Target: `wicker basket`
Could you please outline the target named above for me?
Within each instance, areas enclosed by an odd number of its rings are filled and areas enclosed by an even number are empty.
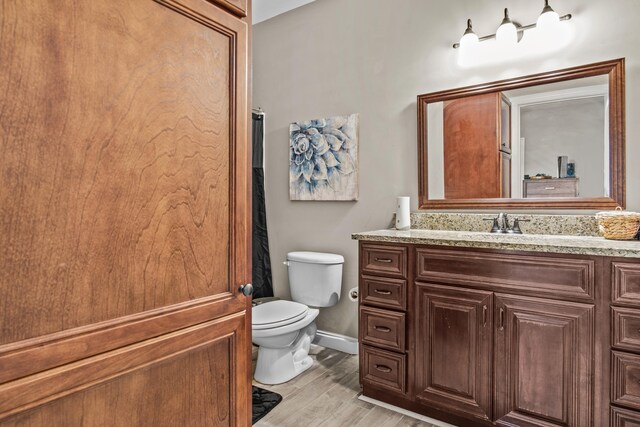
[[[614,211],[600,212],[596,214],[600,233],[605,239],[620,240],[632,240],[637,234],[640,228],[640,213],[624,211],[622,211],[620,207]]]

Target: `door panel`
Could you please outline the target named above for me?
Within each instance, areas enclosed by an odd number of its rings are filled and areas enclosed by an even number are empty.
[[[492,324],[492,293],[445,286],[416,283],[417,293],[416,303],[417,323],[416,330],[419,335],[416,339],[416,363],[417,399],[423,403],[445,410],[452,411],[485,420],[491,420],[491,376]]]
[[[539,426],[592,426],[592,397],[594,310],[593,305],[496,294],[495,313],[496,330],[495,341],[495,414],[498,425]]]
[[[197,425],[219,409],[228,415],[215,417],[226,425],[247,424],[249,417],[250,300],[237,293],[238,285],[250,281],[250,234],[247,126],[247,23],[204,0],[115,0],[107,2],[38,1],[0,1],[0,63],[5,65],[0,77],[0,174],[3,184],[0,188],[0,296],[4,309],[0,311],[0,417],[25,418],[32,426],[47,418],[65,424],[58,411],[67,404],[83,408],[68,415],[88,417],[115,399],[124,421],[145,413],[165,414],[153,425]],[[221,377],[230,399],[197,397],[197,388],[206,395]],[[206,368],[206,359],[222,360],[215,375]],[[159,388],[151,401],[143,399],[150,387]],[[239,318],[230,330],[222,318]],[[107,425],[126,425],[114,415]],[[114,398],[116,392],[129,397],[127,402]],[[187,403],[195,412],[179,414]],[[191,377],[202,369],[200,379]]]
[[[179,425],[188,426],[215,426],[244,425],[239,419],[233,419],[236,413],[232,405],[232,387],[242,378],[234,378],[222,373],[232,372],[233,362],[230,358],[239,342],[244,339],[244,316],[235,315],[222,321],[214,321],[168,337],[162,337],[135,349],[122,349],[128,354],[124,357],[107,355],[78,368],[76,373],[72,368],[57,375],[52,375],[44,381],[48,383],[37,389],[38,396],[32,392],[27,395],[15,393],[22,399],[44,396],[45,401],[53,400],[54,396],[45,396],[57,387],[61,388],[73,376],[88,373],[82,380],[90,384],[100,368],[95,365],[103,365],[100,377],[107,378],[106,370],[123,370],[106,381],[102,378],[98,384],[85,389],[81,388],[74,393],[56,400],[35,410],[23,412],[0,423],[3,427],[14,426],[102,426],[106,425],[133,426]],[[9,404],[6,400],[0,404],[3,409]],[[227,334],[219,334],[223,328]]]
[[[85,3],[75,7],[69,2],[3,2],[2,15],[13,35],[3,36],[0,63],[11,64],[10,72],[2,73],[3,101],[2,162],[3,184],[0,188],[2,223],[0,269],[5,279],[0,298],[6,304],[0,312],[0,345],[225,292],[230,292],[231,208],[230,127],[231,37],[154,2],[117,1]]]

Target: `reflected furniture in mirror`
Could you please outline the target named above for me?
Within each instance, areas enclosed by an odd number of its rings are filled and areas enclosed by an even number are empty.
[[[625,205],[624,58],[603,62],[418,96],[419,208],[424,209],[465,208],[544,208],[611,209]]]

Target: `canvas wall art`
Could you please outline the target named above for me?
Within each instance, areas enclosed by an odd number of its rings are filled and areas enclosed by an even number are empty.
[[[345,201],[356,201],[358,196],[358,149],[359,117],[357,113],[346,116],[341,116],[291,123],[290,131],[290,200]]]

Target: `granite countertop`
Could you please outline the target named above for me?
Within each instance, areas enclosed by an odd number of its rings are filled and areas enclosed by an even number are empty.
[[[432,230],[417,229],[404,231],[392,229],[379,230],[352,234],[352,239],[370,241],[406,243],[447,246],[542,252],[619,257],[627,257],[640,258],[640,241],[635,240],[625,241],[607,240],[601,237],[568,235],[525,234],[521,235],[492,234],[485,232]]]

